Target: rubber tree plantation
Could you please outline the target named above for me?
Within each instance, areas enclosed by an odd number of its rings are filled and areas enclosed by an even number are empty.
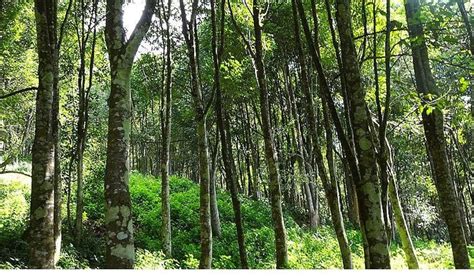
[[[470,269],[474,262],[474,2],[467,0],[143,0],[37,0],[33,1],[0,1],[0,269],[431,269]]]

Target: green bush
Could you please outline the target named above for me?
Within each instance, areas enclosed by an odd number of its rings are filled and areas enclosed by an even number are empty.
[[[173,259],[166,259],[162,252],[161,237],[161,185],[159,180],[153,177],[132,173],[130,177],[130,189],[135,232],[136,260],[136,268],[178,268],[193,269],[198,267],[200,251],[199,206],[199,186],[192,181],[174,176],[170,178]],[[65,269],[78,268],[100,268],[104,266],[105,241],[105,228],[103,224],[103,185],[98,185],[102,170],[97,170],[97,175],[89,174],[85,191],[85,207],[87,219],[84,223],[84,238],[79,246],[73,246],[73,237],[67,232],[67,225],[63,222],[63,247],[58,266]],[[29,204],[29,186],[19,183],[0,183],[0,269],[26,268],[27,245],[22,236],[27,221]],[[299,269],[328,268],[341,268],[342,264],[337,240],[331,226],[322,226],[315,230],[310,230],[300,227],[286,211],[284,218],[287,231],[289,264],[291,268]],[[240,196],[249,266],[258,269],[275,268],[275,253],[274,234],[269,203],[263,200],[257,201]],[[240,267],[239,253],[231,198],[227,192],[219,191],[217,196],[221,222],[221,236],[213,238],[213,268],[231,269]],[[414,242],[421,268],[453,268],[452,255],[449,244],[416,239]],[[351,248],[354,268],[364,268],[364,263],[361,233],[357,230],[347,229],[347,235]],[[391,262],[393,268],[406,268],[403,252],[397,243],[391,243]],[[469,250],[472,258],[474,248],[470,246]],[[92,185],[91,180],[99,181]]]
[[[5,183],[0,179],[0,244],[8,243],[13,240],[17,239],[23,232],[26,226],[28,219],[30,192],[30,186],[24,183],[14,181]]]

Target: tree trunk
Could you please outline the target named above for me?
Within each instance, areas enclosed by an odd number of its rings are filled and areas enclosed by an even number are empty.
[[[460,215],[447,158],[446,145],[444,133],[444,120],[442,111],[437,107],[430,109],[424,107],[422,114],[422,119],[425,135],[428,153],[432,167],[432,171],[435,184],[438,193],[442,215],[448,227],[448,231],[453,253],[455,268],[470,269],[470,263]],[[427,104],[430,101],[427,94],[434,95],[435,100],[440,94],[432,75],[429,63],[428,52],[424,37],[423,27],[420,20],[420,5],[419,0],[405,0],[405,7],[409,33],[411,40],[411,45],[416,84],[416,88],[423,104]]]
[[[255,40],[254,67],[260,94],[260,103],[262,122],[262,129],[264,138],[265,150],[265,154],[269,177],[269,186],[272,215],[275,233],[276,263],[276,267],[280,269],[284,268],[288,268],[288,260],[286,236],[286,231],[283,219],[283,213],[281,203],[280,179],[278,169],[277,159],[273,139],[272,127],[270,123],[269,107],[269,103],[264,64],[263,62],[262,31],[259,1],[253,0],[253,23]]]
[[[162,227],[161,231],[163,251],[166,257],[171,258],[172,256],[171,227],[170,200],[169,168],[170,156],[171,124],[172,94],[172,67],[171,44],[171,39],[169,21],[171,13],[171,0],[168,0],[166,12],[163,4],[161,13],[162,12],[165,19],[166,27],[166,54],[166,60],[165,71],[166,71],[164,95],[162,97],[161,102],[163,107],[161,113],[161,156],[160,160],[161,182],[161,207]]]
[[[199,164],[200,188],[200,226],[201,252],[199,268],[204,269],[210,269],[212,260],[212,233],[210,207],[210,181],[209,166],[208,143],[204,102],[200,86],[198,69],[196,32],[194,31],[198,4],[197,0],[192,1],[191,20],[187,21],[185,8],[183,0],[180,0],[180,4],[183,33],[186,43],[189,62],[189,66],[191,74],[191,92],[194,104],[195,119],[197,136],[197,145]]]
[[[217,162],[218,157],[219,145],[219,133],[216,128],[216,139],[214,148],[212,150],[211,159],[210,182],[210,198],[211,220],[211,224],[213,236],[217,237],[221,237],[221,225],[220,220],[217,200],[216,181],[217,168],[218,160]]]
[[[157,0],[147,0],[142,15],[129,39],[125,42],[125,30],[123,26],[123,0],[108,0],[106,8],[107,12],[106,19],[105,35],[110,65],[111,91],[108,101],[109,110],[106,170],[105,175],[105,188],[106,210],[105,220],[107,236],[105,262],[107,268],[133,268],[135,258],[133,232],[133,225],[130,194],[128,186],[129,182],[129,156],[131,121],[131,106],[130,75],[134,57],[142,40],[149,28]]]
[[[378,187],[379,183],[377,172],[375,152],[375,145],[370,132],[369,125],[371,121],[370,115],[367,111],[367,106],[365,100],[365,91],[362,85],[358,60],[352,33],[352,26],[350,8],[350,2],[347,0],[336,0],[336,18],[339,35],[341,41],[342,59],[342,73],[345,77],[350,104],[352,110],[350,119],[354,130],[355,150],[358,162],[358,170],[360,178],[356,183],[356,188],[359,206],[359,211],[362,234],[367,246],[365,254],[366,264],[367,268],[390,268],[390,258],[387,243],[387,238],[382,217],[380,194]]]
[[[247,253],[246,250],[240,203],[238,196],[237,181],[235,176],[234,161],[229,127],[229,122],[224,109],[223,106],[222,94],[220,82],[220,71],[221,57],[224,46],[224,34],[225,0],[220,1],[220,43],[218,47],[216,13],[217,9],[215,0],[211,0],[211,13],[212,35],[212,49],[214,73],[214,86],[216,90],[216,119],[221,141],[221,150],[224,167],[226,185],[230,188],[232,203],[234,214],[234,221],[236,225],[237,233],[237,237],[239,249],[240,263],[242,269],[248,269]]]
[[[386,141],[387,145],[386,146],[389,153],[390,160],[388,166],[387,166],[389,178],[388,189],[388,196],[393,210],[393,214],[397,230],[399,234],[403,250],[405,254],[405,258],[407,265],[409,269],[419,269],[419,265],[414,247],[407,224],[405,220],[403,209],[400,200],[396,183],[395,173],[392,168],[393,168],[393,160],[388,141]]]
[[[29,229],[29,268],[54,268],[55,242],[55,208],[55,199],[54,195],[55,187],[55,148],[56,144],[53,139],[55,99],[55,81],[58,73],[57,28],[57,1],[40,1],[36,0],[35,6],[38,58],[39,59],[38,74],[39,83],[36,100],[36,112],[35,135],[32,152],[32,182]]]

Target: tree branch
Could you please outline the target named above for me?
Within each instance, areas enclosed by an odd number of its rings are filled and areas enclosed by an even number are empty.
[[[28,87],[30,88],[26,88],[15,91],[4,95],[0,95],[0,100],[3,99],[19,94],[25,92],[36,90],[39,88],[36,87]]]
[[[31,175],[28,174],[23,172],[17,171],[1,171],[0,174],[5,174],[9,173],[20,174],[31,178]]]
[[[126,43],[125,48],[126,46],[126,52],[129,56],[134,57],[136,53],[141,42],[149,29],[154,12],[157,0],[147,0],[143,11],[141,17],[136,26],[130,37]]]

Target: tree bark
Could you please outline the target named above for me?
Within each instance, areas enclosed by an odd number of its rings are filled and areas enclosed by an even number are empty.
[[[166,73],[164,94],[161,101],[163,105],[161,113],[161,156],[160,160],[161,182],[161,193],[162,227],[161,231],[163,252],[167,258],[172,257],[171,224],[169,172],[171,131],[172,94],[172,65],[171,46],[170,23],[169,23],[171,12],[171,0],[168,0],[166,11],[162,0],[161,11],[165,20],[166,28],[165,34],[166,44],[165,57],[166,55],[165,75]]]
[[[220,71],[221,57],[224,47],[225,0],[220,1],[220,44],[218,45],[216,14],[217,9],[215,0],[211,0],[211,13],[212,35],[212,49],[214,73],[214,86],[216,90],[216,119],[221,142],[221,150],[224,167],[226,185],[230,188],[232,203],[234,214],[234,221],[236,225],[237,233],[237,237],[239,249],[240,265],[242,269],[247,269],[248,265],[241,211],[240,202],[238,195],[237,182],[235,176],[235,172],[233,163],[234,161],[228,121],[227,116],[223,107],[223,97],[220,82]]]
[[[35,7],[38,59],[39,59],[38,72],[39,83],[36,100],[36,112],[35,135],[32,152],[32,184],[29,229],[29,268],[54,268],[55,242],[54,220],[55,214],[54,180],[55,176],[55,143],[53,139],[55,95],[55,81],[58,71],[57,30],[57,2],[52,0],[44,1],[35,0]]]
[[[105,188],[106,210],[105,220],[107,236],[105,261],[107,268],[133,268],[135,258],[133,232],[133,225],[130,194],[128,186],[129,182],[129,156],[131,121],[131,106],[130,75],[134,57],[142,40],[149,28],[157,0],[147,0],[142,15],[129,39],[125,42],[125,30],[123,26],[123,0],[108,0],[106,8],[107,13],[106,18],[105,36],[110,63],[111,83],[111,91],[108,101],[109,110],[107,152],[105,179]]]
[[[365,100],[365,91],[362,84],[359,66],[353,38],[350,8],[350,2],[347,0],[336,0],[336,18],[337,26],[341,43],[342,69],[342,73],[345,77],[350,104],[352,110],[350,119],[354,130],[355,150],[358,162],[358,168],[360,179],[356,183],[356,188],[359,205],[359,211],[362,234],[367,243],[366,258],[368,268],[390,268],[390,258],[387,243],[387,238],[382,217],[380,194],[378,187],[379,183],[377,172],[375,152],[375,145],[370,132],[369,125],[371,121],[370,115],[367,111],[367,106]]]
[[[215,144],[213,148],[211,153],[210,186],[210,200],[211,220],[212,234],[216,237],[221,237],[221,225],[218,206],[217,199],[216,183],[217,171],[219,151],[219,133],[216,128],[216,135]]]
[[[432,172],[436,188],[438,193],[442,215],[448,227],[448,231],[453,253],[455,268],[466,269],[470,268],[470,263],[467,249],[467,245],[462,227],[462,223],[452,179],[448,163],[445,137],[444,132],[444,120],[442,111],[437,107],[432,107],[424,106],[422,114],[422,119],[425,135],[428,153],[432,167]],[[434,100],[441,95],[432,75],[429,63],[428,50],[425,41],[423,27],[420,18],[420,4],[419,0],[405,0],[405,7],[409,34],[411,41],[411,46],[417,91],[422,102],[426,106],[434,96]]]
[[[254,66],[260,95],[260,109],[262,121],[262,129],[264,138],[265,150],[265,154],[269,177],[269,187],[273,222],[274,226],[275,234],[276,262],[276,267],[280,269],[284,268],[288,268],[288,260],[286,236],[286,231],[283,219],[283,213],[281,203],[280,179],[278,169],[277,158],[274,145],[269,112],[270,107],[269,103],[266,79],[265,69],[263,61],[262,32],[259,1],[253,0],[253,25],[255,40]]]
[[[208,143],[206,123],[206,118],[204,102],[200,86],[199,79],[197,54],[196,33],[194,30],[198,5],[198,0],[192,1],[191,20],[187,21],[185,8],[183,0],[180,0],[180,4],[182,23],[183,34],[186,42],[189,62],[189,66],[191,74],[191,92],[194,104],[195,119],[197,136],[197,144],[199,163],[200,187],[200,226],[201,252],[199,268],[204,269],[210,269],[212,261],[212,233],[210,207],[210,181],[209,166]]]

